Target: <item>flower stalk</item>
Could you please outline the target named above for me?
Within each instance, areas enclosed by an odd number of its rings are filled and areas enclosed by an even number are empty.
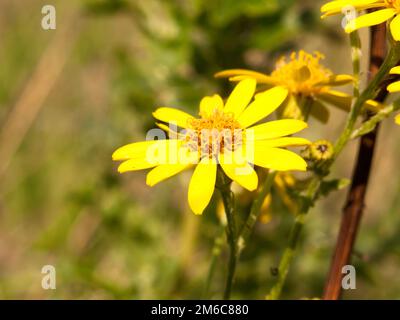
[[[237,263],[238,257],[237,225],[236,224],[235,210],[234,195],[230,188],[231,183],[230,179],[226,176],[224,172],[219,168],[217,173],[218,177],[218,184],[217,184],[221,194],[225,210],[227,220],[226,233],[227,238],[229,247],[229,252],[228,269],[225,289],[223,297],[226,301],[230,299]]]
[[[335,146],[334,156],[331,161],[332,163],[336,158],[339,155],[350,139],[356,123],[358,117],[363,109],[364,104],[367,100],[372,99],[378,100],[378,95],[380,94],[382,87],[386,93],[386,84],[384,83],[384,79],[388,74],[391,69],[397,64],[400,59],[400,44],[396,44],[398,45],[392,47],[389,52],[382,64],[380,68],[374,72],[374,76],[367,87],[360,96],[355,102],[349,114],[345,129],[340,136]]]
[[[307,195],[303,202],[302,209],[299,214],[296,215],[295,222],[290,232],[289,236],[289,240],[287,246],[284,251],[279,264],[278,268],[278,272],[276,281],[266,298],[266,299],[271,300],[275,300],[279,299],[281,293],[287,277],[289,270],[297,249],[301,234],[305,221],[308,212],[313,203],[318,196],[318,191],[322,177],[316,176],[310,183],[307,191]]]

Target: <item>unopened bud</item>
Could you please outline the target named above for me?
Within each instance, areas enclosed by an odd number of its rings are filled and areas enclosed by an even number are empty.
[[[331,158],[333,154],[333,147],[332,143],[326,140],[317,140],[307,147],[307,148],[304,152],[304,157],[307,159],[317,161],[323,161],[327,160]]]

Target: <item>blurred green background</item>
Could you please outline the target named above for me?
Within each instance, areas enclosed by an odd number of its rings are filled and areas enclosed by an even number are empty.
[[[231,87],[226,81],[213,79],[213,72],[236,67],[270,71],[278,57],[295,49],[318,50],[326,55],[325,64],[337,73],[350,73],[351,64],[347,38],[340,28],[340,17],[320,22],[319,7],[323,1],[265,0],[101,0],[81,1],[1,0],[0,5],[0,129],[0,163],[0,298],[44,299],[164,299],[201,298],[210,262],[214,239],[221,231],[215,212],[218,195],[201,218],[194,216],[187,206],[186,195],[190,171],[152,188],[145,186],[145,171],[119,175],[111,158],[112,151],[122,145],[144,139],[146,131],[155,125],[150,113],[158,106],[172,106],[196,113],[200,97],[218,92],[226,95]],[[364,219],[353,259],[357,269],[357,290],[346,292],[345,299],[400,298],[399,268],[400,264],[400,208],[398,167],[400,130],[390,118],[384,124],[379,141]],[[293,299],[321,296],[335,240],[346,190],[341,190],[323,201],[310,213],[298,255],[292,268],[282,298]],[[274,189],[270,223],[258,225],[240,261],[233,298],[263,299],[274,281],[271,271],[276,266],[285,244],[294,216],[282,204]],[[312,121],[305,135],[312,139],[335,139],[344,124],[345,114],[333,111],[328,126]],[[357,146],[352,142],[340,158],[332,175],[336,177],[350,177]],[[224,247],[211,288],[211,298],[221,298],[225,279],[227,253]],[[57,31],[41,29],[42,5],[53,4],[57,11]],[[55,265],[57,273],[57,290],[43,290],[41,268],[48,264]]]

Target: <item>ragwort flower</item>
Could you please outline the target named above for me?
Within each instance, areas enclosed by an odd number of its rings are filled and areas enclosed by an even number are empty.
[[[390,93],[393,93],[400,92],[400,81],[395,81],[388,86],[387,89]],[[398,67],[395,67],[390,70],[390,74],[393,74],[400,75],[400,66],[396,66]],[[400,114],[398,114],[395,118],[395,122],[399,125],[400,125]]]
[[[258,184],[258,177],[252,165],[280,171],[295,170],[305,171],[307,164],[299,155],[283,148],[289,146],[308,145],[309,141],[303,138],[287,137],[307,127],[306,123],[299,120],[289,119],[272,121],[260,124],[255,124],[277,109],[287,97],[288,91],[282,87],[276,87],[259,95],[253,100],[256,86],[256,81],[252,79],[247,79],[239,82],[225,103],[219,95],[203,98],[200,104],[200,117],[196,118],[180,110],[165,107],[157,109],[153,114],[156,119],[162,122],[158,125],[169,132],[169,139],[155,140],[134,143],[122,147],[116,150],[113,155],[113,160],[124,161],[118,168],[119,173],[153,168],[147,175],[146,182],[150,187],[184,170],[195,166],[188,188],[188,202],[194,214],[202,214],[210,201],[215,188],[218,165],[228,177],[250,191],[255,190]],[[176,130],[172,129],[170,125],[176,125]],[[183,130],[178,133],[178,127]]]
[[[343,85],[353,82],[353,76],[344,74],[336,75],[329,69],[322,65],[320,61],[324,58],[322,54],[318,52],[310,54],[302,50],[297,53],[293,52],[290,56],[289,61],[286,57],[282,57],[276,64],[275,70],[269,75],[253,71],[241,69],[235,69],[227,70],[217,73],[215,77],[227,77],[232,81],[239,81],[248,78],[254,78],[258,83],[271,87],[278,86],[286,88],[289,94],[284,106],[282,117],[287,118],[291,118],[304,119],[308,113],[323,122],[327,122],[329,118],[329,112],[324,103],[332,104],[342,110],[349,111],[351,104],[352,96],[332,89],[334,87]]]
[[[356,11],[361,11],[369,9],[376,9],[376,11],[371,12],[347,21],[345,28],[346,33],[350,33],[361,28],[380,24],[387,21],[390,21],[390,30],[394,40],[399,41],[400,39],[400,0],[337,0],[326,3],[320,10],[323,14],[322,18],[329,16],[339,14],[346,10],[354,9]]]

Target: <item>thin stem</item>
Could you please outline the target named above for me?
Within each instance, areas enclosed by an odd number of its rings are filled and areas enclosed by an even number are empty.
[[[394,112],[400,109],[400,102],[398,99],[397,101],[390,105],[385,107],[364,122],[363,123],[360,127],[354,130],[351,136],[351,139],[355,139],[367,134],[373,131],[378,124],[384,119],[388,117]]]
[[[226,233],[229,246],[229,253],[228,270],[225,290],[224,293],[224,299],[229,301],[231,293],[233,282],[235,274],[238,257],[237,231],[236,224],[234,200],[234,196],[230,188],[230,182],[231,182],[222,170],[218,168],[218,176],[219,186],[223,201],[226,215],[227,221]]]
[[[352,58],[353,72],[354,81],[353,90],[353,94],[355,98],[358,98],[360,94],[360,82],[361,60],[361,42],[358,31],[353,31],[355,32],[350,33],[351,54]]]
[[[250,236],[255,224],[258,219],[264,200],[269,193],[271,189],[276,173],[272,171],[269,173],[264,183],[258,193],[256,198],[253,202],[250,213],[238,233],[236,223],[234,212],[234,205],[233,194],[230,190],[228,180],[222,170],[219,170],[219,182],[221,186],[220,189],[224,204],[227,220],[227,226],[226,231],[228,242],[230,249],[227,280],[224,295],[224,299],[229,299],[231,293],[236,267],[236,265],[240,255],[240,251],[248,240]],[[239,249],[239,241],[241,245]]]
[[[268,300],[274,300],[279,299],[281,293],[284,285],[292,262],[299,242],[301,233],[303,228],[306,217],[312,203],[314,202],[318,195],[318,190],[320,185],[321,179],[319,176],[316,176],[310,183],[307,190],[307,194],[300,213],[296,215],[295,222],[293,226],[289,235],[289,239],[288,244],[284,251],[279,264],[278,268],[278,272],[277,279],[275,283],[267,297]]]
[[[344,130],[335,145],[334,151],[334,155],[329,164],[330,165],[336,158],[344,148],[351,137],[357,119],[361,112],[366,101],[370,99],[374,99],[378,93],[384,78],[386,77],[392,67],[394,67],[398,62],[400,58],[400,45],[398,44],[397,46],[393,46],[389,52],[381,67],[367,87],[360,96],[355,102],[349,114],[345,129]]]

